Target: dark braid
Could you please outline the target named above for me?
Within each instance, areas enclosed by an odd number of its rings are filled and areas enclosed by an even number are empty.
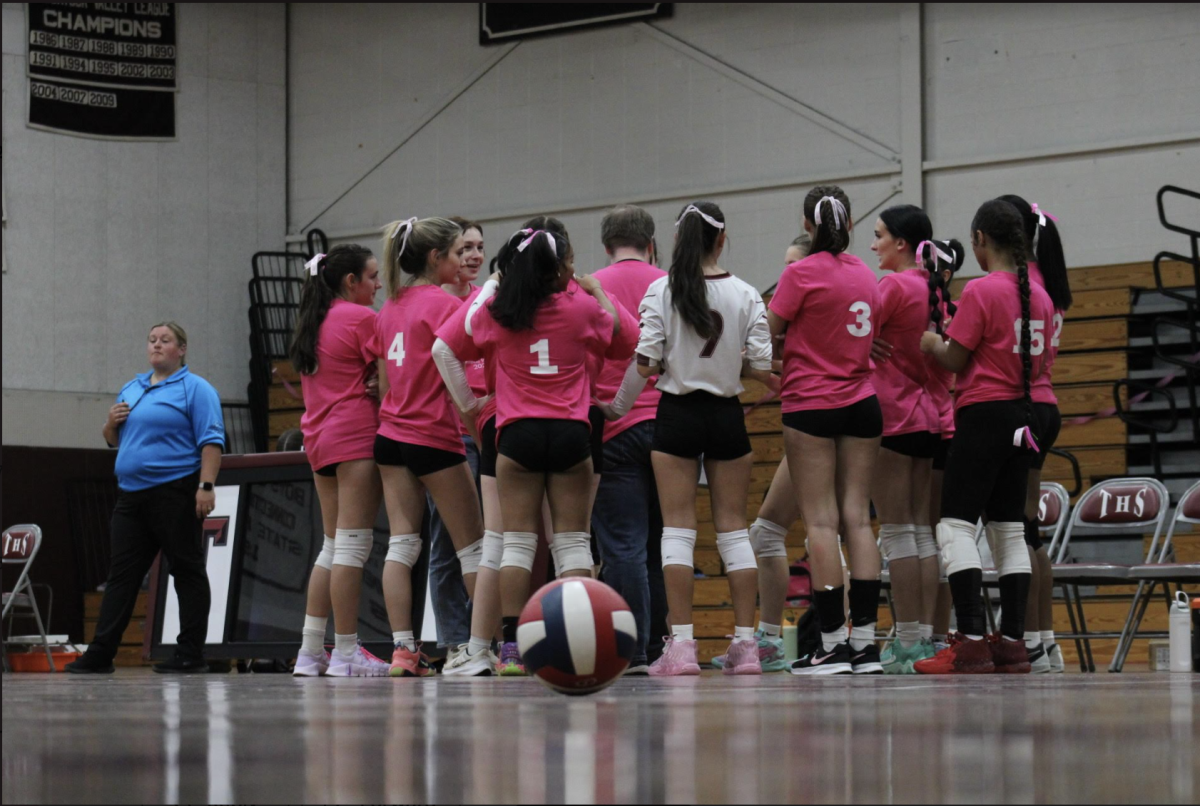
[[[1031,393],[1031,380],[1032,370],[1030,312],[1030,283],[1027,263],[1023,248],[1012,255],[1017,268],[1018,284],[1021,303],[1021,342],[1020,347],[1023,377],[1023,405],[1026,425],[1033,425],[1033,415]]]
[[[922,266],[929,272],[928,285],[929,291],[930,319],[939,335],[943,335],[943,305],[951,318],[956,312],[956,306],[951,302],[949,286],[942,274],[948,270],[952,276],[961,267],[965,254],[961,243],[954,239],[946,241],[934,241],[935,246],[952,257],[952,261],[949,265],[933,250],[927,248],[923,258]]]

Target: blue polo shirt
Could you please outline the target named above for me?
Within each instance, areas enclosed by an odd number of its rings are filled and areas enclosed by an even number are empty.
[[[138,375],[123,387],[116,400],[130,405],[129,415],[119,432],[120,443],[115,466],[119,489],[132,492],[149,488],[182,478],[198,471],[201,465],[201,447],[210,444],[224,445],[224,425],[219,395],[211,384],[184,367],[156,385],[151,385],[151,372]]]

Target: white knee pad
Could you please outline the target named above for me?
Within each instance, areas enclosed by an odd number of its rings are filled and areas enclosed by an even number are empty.
[[[351,530],[337,529],[336,535],[332,565],[362,568],[369,557],[374,543],[374,534],[372,529],[358,530]]]
[[[499,571],[503,555],[503,537],[500,533],[488,530],[484,532],[483,545],[479,567]]]
[[[743,529],[737,531],[717,534],[717,548],[727,572],[752,569],[757,569],[757,563],[753,549],[751,545],[748,530]]]
[[[895,561],[919,556],[914,524],[881,524],[879,535],[881,554],[889,564]]]
[[[938,547],[934,537],[932,527],[923,525],[919,525],[915,527],[915,539],[918,558],[922,560],[938,555]]]
[[[982,569],[978,548],[975,542],[975,526],[959,519],[948,518],[942,520],[937,526],[937,536],[944,572],[947,577],[961,571],[973,569]]]
[[[406,535],[394,535],[389,538],[389,548],[384,562],[395,562],[412,568],[419,558],[421,550],[421,539],[419,534],[410,534]]]
[[[456,554],[460,562],[461,572],[464,575],[477,573],[482,560],[484,541],[482,537],[457,553]]]
[[[788,557],[785,542],[788,529],[759,517],[749,529],[749,537],[752,549],[756,557],[760,558],[771,557]]]
[[[314,565],[328,571],[332,570],[335,553],[335,543],[333,539],[326,535],[323,540],[323,547],[319,553]]]
[[[503,535],[503,548],[502,559],[500,564],[501,568],[508,567],[516,567],[528,571],[532,571],[536,554],[538,539],[536,534],[532,533],[506,531]]]
[[[551,552],[555,562],[556,575],[560,575],[565,572],[583,570],[591,571],[594,565],[591,549],[591,535],[586,532],[565,532],[554,534],[551,544]]]
[[[662,563],[664,568],[673,565],[685,566],[689,568],[694,568],[694,551],[697,535],[696,530],[685,529],[670,527],[664,527],[662,535]]]
[[[1004,577],[1013,574],[1032,574],[1032,568],[1028,550],[1024,537],[1024,524],[1020,522],[999,522],[988,524],[986,528],[993,551],[999,576]]]

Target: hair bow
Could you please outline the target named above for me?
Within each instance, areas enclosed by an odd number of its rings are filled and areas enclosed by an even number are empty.
[[[705,213],[693,204],[690,204],[683,212],[675,223],[676,228],[688,214],[694,213],[700,216],[706,222],[717,229],[722,230],[725,228],[725,224],[717,220],[711,216]]]
[[[843,227],[848,220],[848,216],[844,204],[832,196],[824,196],[817,202],[814,212],[814,223],[819,226],[822,222],[821,209],[822,204],[826,202],[830,203],[832,209],[834,226],[839,229]]]
[[[934,241],[924,240],[919,243],[916,252],[916,259],[923,264],[924,260],[923,255],[927,248],[933,249],[938,257],[952,265],[955,259],[940,248]]]
[[[1037,203],[1031,203],[1031,211],[1038,216],[1038,226],[1034,234],[1032,245],[1032,250],[1036,255],[1040,232],[1041,228],[1045,227],[1047,217],[1056,222],[1059,221],[1057,217],[1041,210]]]
[[[557,256],[557,247],[556,242],[553,236],[550,232],[543,230],[533,230],[531,234],[517,247],[517,252],[523,252],[533,241],[539,234],[545,235],[549,242],[551,248]],[[523,233],[530,230],[522,230]]]
[[[418,220],[415,216],[400,222],[393,234],[393,239],[400,236],[403,230],[403,234],[397,256],[402,254],[406,246],[408,238]]]
[[[318,253],[305,263],[305,267],[310,276],[315,276],[318,274],[320,261],[326,257],[326,253]]]

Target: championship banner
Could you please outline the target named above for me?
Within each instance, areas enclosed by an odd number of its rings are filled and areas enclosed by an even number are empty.
[[[176,3],[31,3],[27,5],[29,100],[28,127],[105,139],[171,140],[175,138],[175,92],[177,88]]]

